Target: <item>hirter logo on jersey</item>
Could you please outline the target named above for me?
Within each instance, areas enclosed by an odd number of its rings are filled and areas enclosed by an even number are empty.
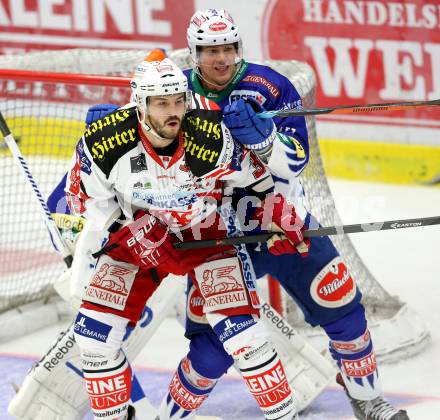
[[[109,307],[121,310],[124,309],[137,272],[138,268],[132,265],[114,260],[107,256],[101,256],[97,265],[95,274],[86,290],[85,300]]]
[[[208,174],[217,168],[224,154],[223,150],[224,146],[223,131],[221,125],[222,114],[221,111],[201,108],[192,110],[187,113],[182,123],[183,148],[185,152],[185,161],[193,175],[197,177],[201,177]],[[211,102],[204,98],[197,106],[202,107],[205,103],[208,107]]]
[[[310,287],[311,296],[315,302],[324,307],[333,308],[344,306],[353,300],[356,295],[356,286],[346,266],[340,257],[336,257],[326,265],[314,279]]]

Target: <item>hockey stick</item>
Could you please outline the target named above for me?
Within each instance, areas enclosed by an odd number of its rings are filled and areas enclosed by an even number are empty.
[[[321,236],[326,236],[386,230],[393,230],[405,228],[428,226],[440,224],[440,216],[433,216],[433,217],[409,219],[386,221],[357,224],[323,227],[304,231],[304,237],[311,238]],[[265,233],[235,237],[230,237],[208,240],[200,240],[177,243],[173,246],[178,249],[192,249],[218,246],[242,244],[249,243],[266,242],[275,232],[270,233]]]
[[[440,106],[440,99],[435,99],[437,100],[423,101],[394,102],[388,103],[370,104],[364,105],[340,106],[321,108],[309,108],[287,109],[274,110],[270,111],[265,111],[257,114],[259,118],[285,117],[294,116],[320,115],[323,114],[347,114],[368,113],[382,111],[395,111],[407,109],[412,109],[422,107]]]
[[[40,205],[39,207],[41,211],[50,234],[56,243],[58,248],[57,251],[60,252],[67,267],[72,265],[73,258],[60,232],[57,227],[45,200],[16,142],[1,112],[0,113],[0,130],[4,137],[6,143],[16,160],[28,182],[29,182]]]

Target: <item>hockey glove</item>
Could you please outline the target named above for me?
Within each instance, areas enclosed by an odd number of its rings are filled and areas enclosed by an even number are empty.
[[[270,252],[275,255],[281,255],[287,253],[294,253],[298,252],[303,256],[307,256],[310,245],[310,240],[304,238],[304,222],[297,214],[294,206],[286,201],[279,193],[275,195],[268,197],[263,201],[262,206],[255,211],[253,218],[259,221],[262,229],[274,232],[280,232],[280,234],[276,233],[268,240],[267,245]]]
[[[261,150],[272,144],[276,136],[277,130],[272,118],[262,119],[257,116],[258,112],[264,111],[264,109],[254,98],[247,98],[235,101],[230,104],[226,105],[223,111],[223,121],[225,125],[230,131],[234,139],[241,143],[245,148],[256,150]]]
[[[139,209],[134,215],[134,221],[124,226],[116,232],[110,235],[109,240],[105,247],[93,256],[98,256],[104,253],[116,260],[130,263],[145,269],[156,267],[160,265],[165,265],[164,269],[175,274],[181,273],[178,264],[179,258],[176,250],[174,249],[172,237],[167,228],[154,216]]]

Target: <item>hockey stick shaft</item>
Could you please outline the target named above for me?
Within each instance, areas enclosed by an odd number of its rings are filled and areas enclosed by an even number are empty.
[[[395,230],[404,228],[428,226],[440,224],[440,216],[421,218],[397,220],[367,223],[324,227],[304,231],[304,237],[311,238],[321,236],[328,236],[355,233],[389,230]],[[190,249],[239,244],[248,243],[266,242],[275,232],[273,233],[265,233],[224,238],[209,240],[189,241],[175,244],[174,247],[178,249]]]
[[[0,130],[4,137],[4,139],[11,152],[15,158],[23,174],[31,186],[33,190],[48,229],[52,237],[56,242],[59,249],[67,266],[70,267],[72,263],[73,258],[59,230],[58,229],[44,198],[16,142],[1,112],[0,113]]]
[[[383,111],[395,111],[425,107],[440,106],[440,99],[435,99],[437,100],[423,101],[395,102],[363,105],[341,106],[322,108],[309,108],[287,109],[265,111],[258,114],[258,118],[286,117],[293,116],[323,115],[321,114],[348,114],[369,113]]]

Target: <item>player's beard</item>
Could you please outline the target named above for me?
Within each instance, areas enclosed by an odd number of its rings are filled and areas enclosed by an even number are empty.
[[[179,132],[181,125],[182,119],[177,116],[172,116],[168,117],[165,121],[161,122],[160,120],[153,117],[149,115],[149,120],[152,127],[155,132],[161,137],[165,139],[172,140],[176,138]],[[175,123],[171,125],[170,123]]]

